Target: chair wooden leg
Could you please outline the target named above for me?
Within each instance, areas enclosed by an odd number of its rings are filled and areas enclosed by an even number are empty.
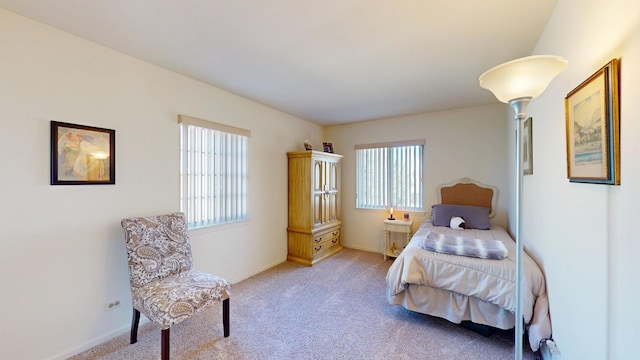
[[[138,327],[140,316],[140,312],[134,308],[133,311],[132,323],[131,327],[130,338],[130,344],[133,344],[137,342],[137,335]]]
[[[161,360],[169,360],[170,350],[170,329],[166,329],[161,331]]]
[[[230,333],[230,324],[229,303],[229,298],[228,298],[224,300],[223,301],[223,325],[224,337],[228,337]]]

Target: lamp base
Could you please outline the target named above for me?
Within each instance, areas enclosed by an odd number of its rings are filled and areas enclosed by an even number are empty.
[[[387,220],[396,220],[393,216],[392,214]]]

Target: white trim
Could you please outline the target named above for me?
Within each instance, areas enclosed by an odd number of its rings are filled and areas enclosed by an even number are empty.
[[[406,146],[425,145],[425,139],[418,139],[416,140],[412,140],[398,141],[381,143],[363,144],[355,145],[355,149],[367,149],[378,148],[397,147]]]
[[[227,133],[249,137],[251,136],[251,131],[244,129],[223,124],[188,116],[179,114],[178,117],[178,123],[206,128]]]
[[[122,335],[126,334],[130,334],[131,326],[130,324],[107,333],[81,345],[48,358],[45,360],[64,360],[84,352],[115,338]],[[143,325],[150,322],[145,316],[140,316],[139,329]],[[129,310],[132,311],[132,308]]]

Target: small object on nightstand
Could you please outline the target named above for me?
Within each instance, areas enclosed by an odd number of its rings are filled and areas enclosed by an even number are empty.
[[[305,150],[312,150],[312,145],[308,139],[305,139],[304,144]]]
[[[388,219],[386,220],[395,220],[393,216],[393,209],[391,206],[390,211],[390,215]]]

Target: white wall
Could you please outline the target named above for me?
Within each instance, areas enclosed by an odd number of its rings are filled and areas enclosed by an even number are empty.
[[[508,181],[505,176],[507,169],[507,127],[504,121],[508,109],[499,104],[432,113],[362,122],[345,125],[328,127],[325,134],[327,140],[333,143],[335,152],[343,155],[342,192],[343,244],[348,247],[375,252],[382,251],[383,233],[383,220],[388,216],[388,212],[355,209],[355,145],[390,141],[424,139],[424,191],[426,214],[411,213],[414,232],[426,216],[430,217],[431,205],[437,203],[436,186],[463,177],[469,177],[498,187],[499,191],[497,214],[492,221],[503,226],[507,225],[507,210],[508,196],[504,191]]]
[[[640,213],[640,168],[638,135],[640,131],[640,68],[640,2],[633,0],[560,0],[533,54],[561,55],[569,61],[569,68],[557,78],[543,95],[531,103],[527,113],[533,117],[534,175],[524,177],[523,236],[526,248],[541,262],[546,273],[554,338],[564,359],[637,359],[637,325],[640,321],[637,308],[640,303],[640,262],[636,259],[640,249],[636,226]],[[621,58],[621,186],[571,183],[567,180],[564,96],[613,58]],[[514,131],[516,125],[512,122],[510,134]]]
[[[46,359],[63,358],[129,329],[131,311],[126,256],[120,219],[128,216],[149,215],[178,210],[178,154],[179,132],[176,116],[181,113],[251,130],[249,175],[250,219],[246,224],[197,233],[192,239],[196,268],[221,275],[235,282],[286,260],[287,194],[287,151],[302,150],[305,137],[320,146],[323,128],[226,92],[124,55],[0,9],[0,147],[1,159],[0,213],[2,237],[0,244],[0,281],[3,285],[0,306],[3,331],[0,344],[3,359]],[[116,130],[116,185],[49,186],[50,157],[49,148],[50,119]],[[118,299],[124,304],[115,310],[104,312],[103,305]]]

